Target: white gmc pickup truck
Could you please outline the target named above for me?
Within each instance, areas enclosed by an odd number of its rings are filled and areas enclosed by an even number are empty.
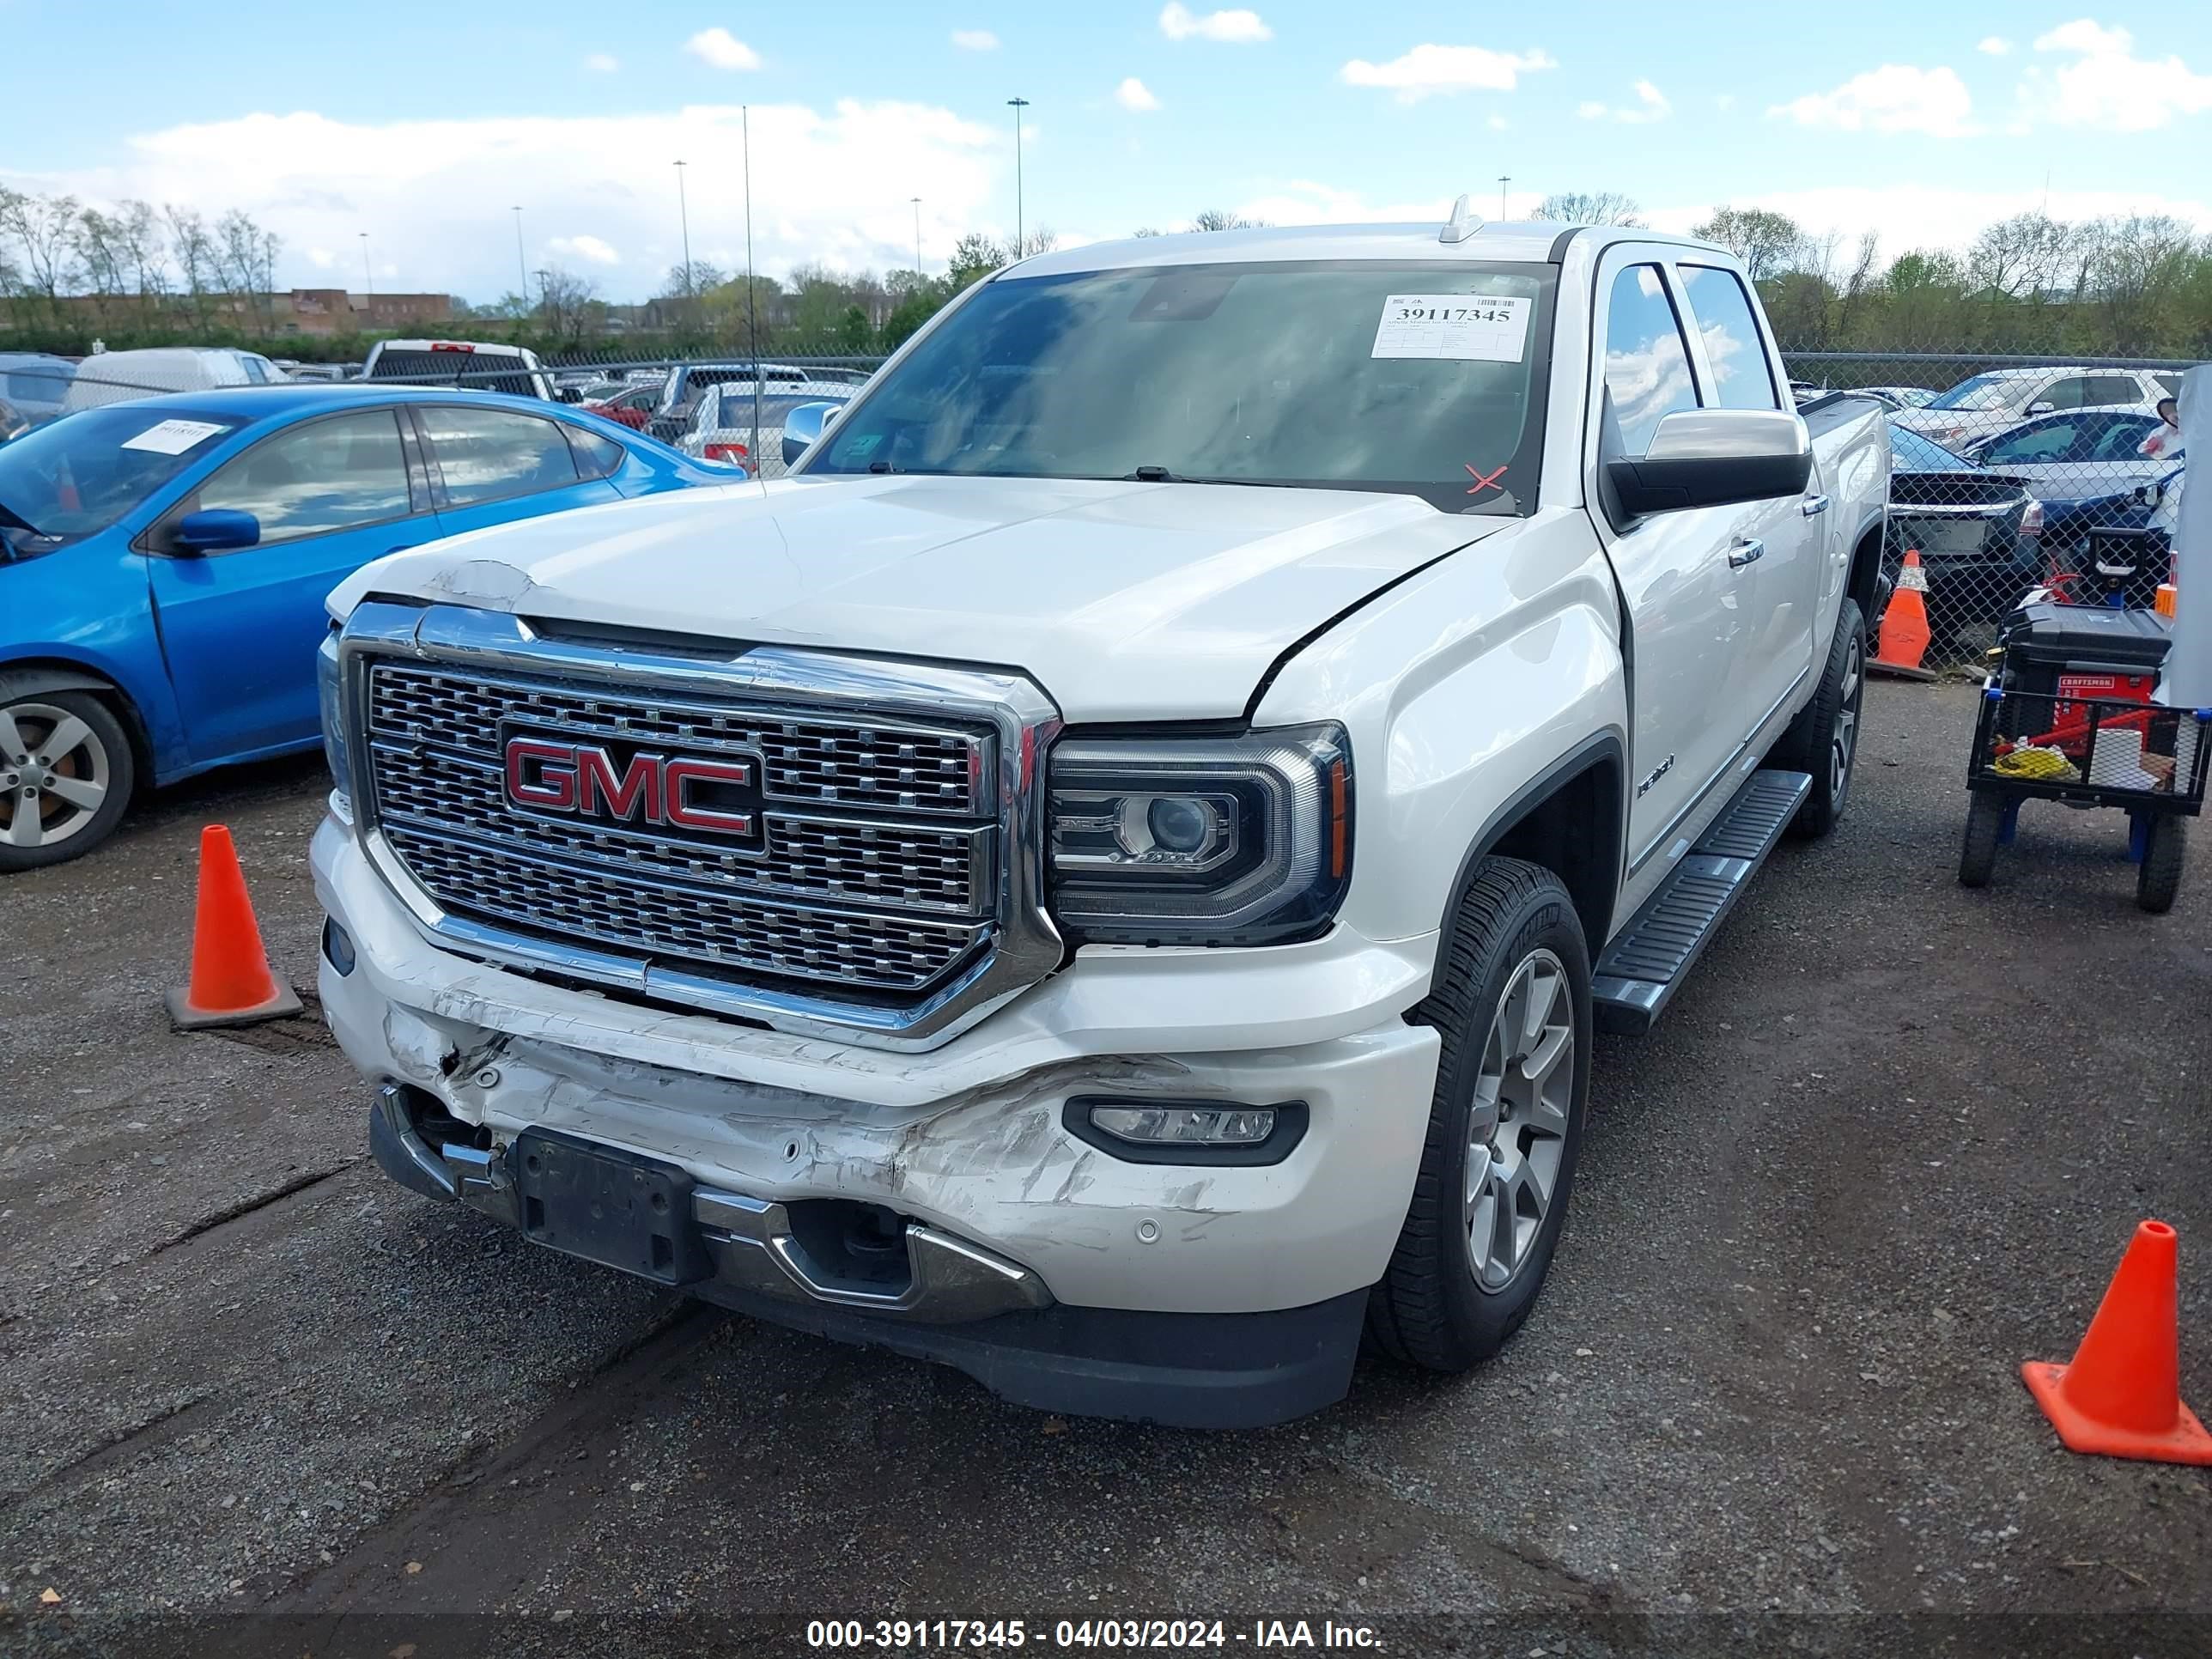
[[[793,441],[819,429],[789,478],[625,501],[474,533],[374,563],[334,592],[323,691],[335,790],[313,855],[326,925],[319,990],[335,1036],[374,1086],[370,1146],[392,1178],[567,1252],[810,1331],[946,1362],[1034,1406],[1206,1427],[1281,1421],[1341,1397],[1363,1337],[1407,1363],[1449,1371],[1492,1355],[1530,1311],[1560,1234],[1584,1128],[1595,1033],[1648,1026],[1786,828],[1821,835],[1845,806],[1887,490],[1885,418],[1876,405],[1831,398],[1801,417],[1753,291],[1725,252],[1632,229],[1476,222],[1461,208],[1449,222],[1151,238],[1031,258],[969,289],[834,416],[793,416]]]

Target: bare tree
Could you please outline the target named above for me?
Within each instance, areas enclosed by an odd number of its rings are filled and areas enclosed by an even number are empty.
[[[1547,195],[1539,205],[1534,216],[1540,221],[1645,228],[1639,204],[1626,194],[1613,191],[1594,192],[1569,191]]]
[[[1265,222],[1249,217],[1227,210],[1209,209],[1202,210],[1194,216],[1191,228],[1194,232],[1210,232],[1261,228]]]
[[[1741,210],[1725,206],[1717,209],[1711,219],[1692,231],[1693,237],[1726,247],[1742,261],[1753,281],[1762,280],[1791,268],[1800,256],[1807,241],[1803,232],[1793,219],[1776,211],[1755,208]]]
[[[40,196],[0,188],[0,240],[8,244],[21,289],[43,297],[51,313],[58,318],[60,296],[76,287],[81,278],[76,245],[76,233],[80,205],[76,198]]]
[[[594,283],[556,266],[538,272],[540,288],[538,311],[544,332],[562,343],[574,344],[603,321],[606,307]]]
[[[264,230],[244,210],[233,209],[216,223],[210,246],[216,289],[228,299],[230,311],[258,320],[262,327],[274,331],[273,297],[274,267],[282,240],[273,233]]]
[[[676,299],[702,295],[720,287],[730,279],[729,275],[711,262],[694,260],[687,266],[680,262],[668,270],[657,298]]]
[[[1975,239],[1966,261],[1970,282],[1993,295],[2015,300],[2041,300],[2065,279],[2075,236],[2067,226],[2038,212],[2018,215],[1989,226]]]
[[[167,236],[171,256],[198,324],[204,328],[209,313],[210,296],[220,290],[215,244],[198,211],[173,204],[164,205],[161,214]]]

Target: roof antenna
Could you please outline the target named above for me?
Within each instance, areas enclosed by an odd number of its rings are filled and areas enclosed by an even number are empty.
[[[1481,227],[1482,220],[1470,209],[1468,195],[1462,193],[1456,199],[1447,221],[1438,233],[1438,242],[1447,245],[1455,245],[1468,239]]]

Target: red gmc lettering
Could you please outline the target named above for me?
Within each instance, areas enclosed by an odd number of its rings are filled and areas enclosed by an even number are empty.
[[[663,757],[643,753],[634,756],[619,780],[615,775],[611,759],[605,750],[593,747],[576,749],[577,811],[586,815],[603,810],[617,821],[628,821],[641,815],[649,823],[663,823]]]
[[[720,811],[690,804],[685,787],[695,781],[744,786],[751,781],[751,767],[747,763],[679,759],[669,762],[663,770],[663,803],[667,822],[686,828],[721,834],[751,835],[754,817],[750,813]]]
[[[505,763],[506,783],[509,797],[520,804],[558,811],[576,810],[577,780],[573,765],[576,751],[570,746],[516,738],[507,744]],[[531,775],[531,763],[539,763],[534,781]]]

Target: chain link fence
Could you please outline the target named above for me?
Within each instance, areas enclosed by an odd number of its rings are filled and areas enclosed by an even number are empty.
[[[1994,356],[1966,350],[1881,352],[1785,349],[1784,357],[1800,401],[1838,391],[1876,397],[1889,409],[1894,471],[1883,568],[1893,587],[1914,555],[1926,582],[1929,669],[1972,671],[1993,643],[1998,624],[2030,586],[2045,583],[2075,602],[2148,605],[2170,573],[2171,532],[2185,464],[2175,428],[2164,418],[2188,362],[2175,359]],[[377,380],[493,390],[581,405],[708,462],[773,478],[785,471],[784,419],[801,404],[848,401],[884,359],[863,354],[642,357],[605,349],[535,356],[508,346],[380,351],[366,368]],[[359,379],[361,364],[280,366],[249,352],[164,348],[69,360],[0,354],[0,397],[32,425],[75,409],[143,396],[284,378]]]

